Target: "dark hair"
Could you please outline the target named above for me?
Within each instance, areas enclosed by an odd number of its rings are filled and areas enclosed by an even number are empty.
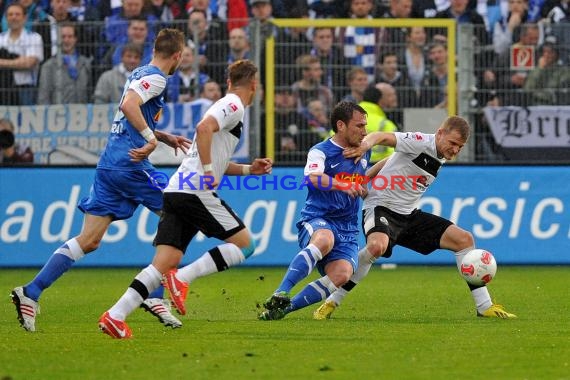
[[[168,57],[175,53],[182,51],[184,47],[185,43],[185,36],[181,31],[176,29],[167,28],[160,30],[157,36],[154,45],[154,53],[164,58]]]
[[[252,61],[248,60],[238,60],[230,65],[228,68],[228,77],[232,86],[237,86],[247,84],[254,80],[256,76],[258,69]]]
[[[379,58],[378,62],[382,64],[383,64],[386,57],[395,56],[397,59],[398,57],[398,56],[396,52],[387,50],[387,51],[382,52]]]
[[[374,84],[368,86],[363,93],[363,101],[371,102],[372,103],[377,104],[382,97],[382,93]]]
[[[337,130],[337,121],[343,121],[346,125],[351,120],[354,112],[358,112],[367,115],[367,112],[359,105],[355,103],[347,101],[341,101],[334,107],[331,113],[330,120],[332,129],[336,134]]]

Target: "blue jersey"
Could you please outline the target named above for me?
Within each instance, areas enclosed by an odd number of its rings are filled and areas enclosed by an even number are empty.
[[[305,205],[301,211],[301,222],[307,221],[317,218],[322,218],[335,225],[340,231],[358,231],[358,215],[360,208],[360,197],[354,198],[343,192],[332,188],[328,189],[322,185],[314,186],[308,185],[308,192]],[[311,147],[304,172],[305,176],[314,173],[323,173],[346,183],[360,181],[365,174],[370,156],[370,151],[358,162],[354,164],[354,158],[343,158],[343,148],[330,139]],[[348,189],[348,184],[344,184]]]
[[[145,145],[146,141],[137,129],[133,127],[119,108],[114,118],[107,144],[96,167],[104,169],[128,171],[139,170],[152,170],[153,166],[148,159],[138,162],[132,162],[128,152],[134,148],[139,148]],[[164,96],[166,88],[167,77],[160,69],[151,65],[144,65],[134,70],[125,84],[120,105],[128,90],[135,91],[142,99],[141,111],[149,127],[154,131],[164,105]]]

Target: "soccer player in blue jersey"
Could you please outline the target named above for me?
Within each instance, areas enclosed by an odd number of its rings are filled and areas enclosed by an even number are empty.
[[[140,204],[158,214],[162,208],[162,193],[157,186],[150,186],[154,168],[147,158],[155,149],[160,141],[174,148],[176,153],[179,148],[185,152],[191,145],[191,141],[184,137],[172,135],[154,130],[164,105],[163,99],[166,89],[167,76],[172,75],[180,63],[185,40],[184,33],[173,29],[162,29],[156,38],[154,45],[153,59],[149,64],[135,69],[125,84],[124,92],[112,125],[107,145],[98,163],[93,184],[89,196],[81,200],[78,207],[85,214],[83,229],[79,235],[69,240],[57,249],[33,280],[24,286],[17,287],[11,292],[12,301],[15,305],[20,324],[26,331],[35,331],[35,319],[39,308],[38,301],[43,291],[59,278],[77,261],[98,248],[101,240],[112,221],[130,218]],[[158,289],[142,307],[158,318],[165,326],[180,327],[182,323],[171,314],[169,304],[163,301],[162,296],[163,289]]]
[[[301,249],[293,259],[281,283],[272,296],[268,298],[264,304],[265,310],[257,317],[262,320],[271,320],[280,319],[291,312],[321,301],[349,280],[358,265],[358,214],[360,206],[360,197],[365,197],[367,192],[360,180],[364,177],[370,156],[369,152],[356,162],[353,158],[345,158],[342,153],[346,148],[359,147],[366,134],[367,116],[366,111],[357,104],[344,101],[337,104],[332,111],[330,120],[335,136],[314,146],[309,151],[304,173],[310,182],[305,205],[301,211],[301,217],[298,223],[298,239]],[[310,274],[316,265],[323,277],[310,283],[291,299],[290,294],[293,287]]]

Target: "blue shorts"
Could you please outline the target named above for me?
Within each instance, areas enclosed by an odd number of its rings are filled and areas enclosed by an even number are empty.
[[[162,208],[163,202],[161,190],[155,186],[152,186],[149,180],[149,175],[153,172],[137,171],[122,171],[103,169],[96,169],[95,178],[88,197],[84,198],[79,202],[78,207],[82,212],[98,216],[111,216],[113,220],[121,220],[130,218],[134,213],[138,206],[142,204],[153,212],[159,212]]]
[[[309,243],[312,235],[316,230],[323,229],[330,230],[333,234],[335,241],[334,245],[331,251],[317,263],[316,267],[321,275],[325,276],[324,267],[330,262],[341,260],[345,260],[351,263],[354,272],[358,265],[358,253],[359,249],[357,240],[358,234],[358,229],[353,232],[349,231],[339,231],[336,226],[321,218],[317,218],[297,223],[298,231],[298,241],[301,249],[305,248]]]

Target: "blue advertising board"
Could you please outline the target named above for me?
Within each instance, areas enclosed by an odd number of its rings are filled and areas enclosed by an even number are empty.
[[[443,168],[434,184],[423,197],[421,204],[423,210],[448,218],[473,234],[479,247],[492,251],[500,264],[570,264],[570,167],[558,166],[449,166]],[[89,192],[94,173],[93,168],[1,168],[0,173],[0,267],[41,266],[59,245],[81,232],[83,214],[76,208],[77,202]],[[287,265],[298,250],[295,224],[306,195],[301,168],[275,168],[271,176],[265,177],[232,178],[221,187],[219,194],[242,218],[252,232],[258,247],[255,254],[245,265]],[[141,207],[131,220],[113,223],[99,250],[79,262],[79,266],[146,266],[151,260],[155,251],[151,243],[156,230],[158,217]],[[455,264],[454,258],[448,251],[440,250],[426,257],[398,246],[389,262],[401,264]],[[215,241],[198,235],[191,244],[184,259],[184,263],[192,261],[214,245]],[[168,175],[175,173],[176,168],[160,169]]]

